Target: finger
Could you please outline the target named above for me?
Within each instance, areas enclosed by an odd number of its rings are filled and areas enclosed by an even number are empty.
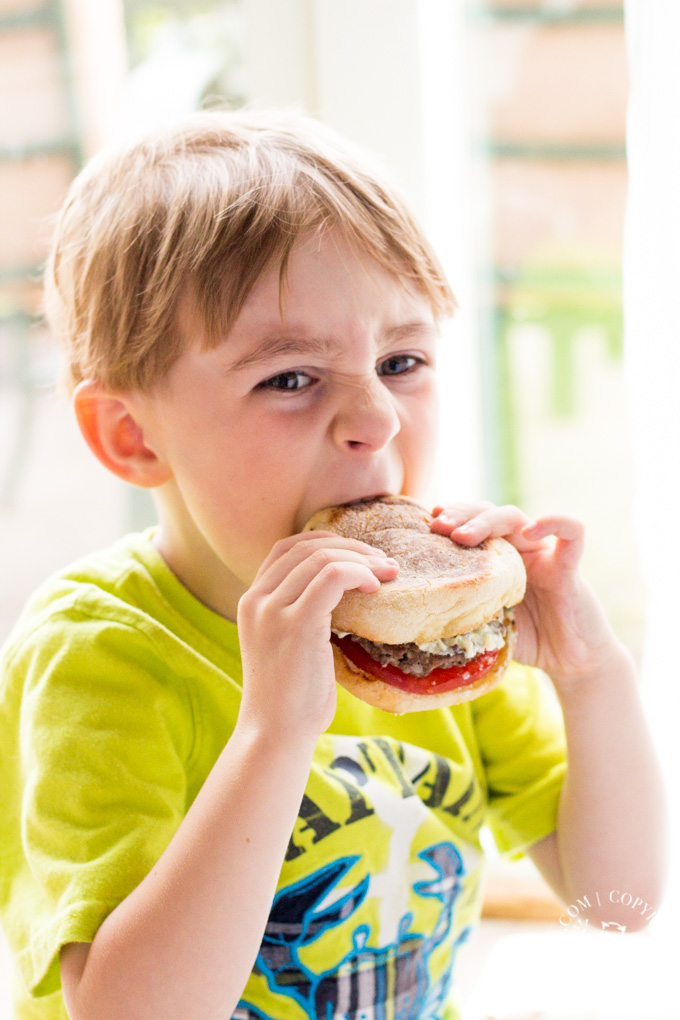
[[[358,540],[343,537],[333,532],[320,530],[294,534],[276,542],[258,570],[256,579],[264,575],[274,563],[293,550],[300,560],[308,555],[310,550],[322,540],[328,547],[337,547],[350,548],[376,555],[387,556],[384,551]]]
[[[573,570],[577,568],[583,554],[585,539],[585,526],[579,519],[562,515],[553,515],[539,518],[535,523],[525,526],[522,530],[522,534],[533,541],[553,536],[557,539],[555,546],[555,554],[564,568]]]
[[[460,501],[446,505],[436,505],[433,509],[432,514],[436,519],[445,523],[451,523],[458,524],[475,516],[485,510],[490,508],[494,505],[487,501]]]
[[[331,613],[336,607],[347,590],[355,589],[367,593],[377,591],[381,584],[375,573],[370,571],[365,564],[347,561],[330,564],[318,572],[309,582],[294,603],[295,610],[301,612],[305,618],[321,617]]]
[[[290,605],[298,599],[304,590],[319,573],[325,570],[333,574],[336,570],[341,574],[346,564],[359,565],[364,569],[364,581],[372,574],[379,581],[394,578],[398,572],[399,566],[397,562],[387,557],[375,556],[345,548],[330,548],[326,546],[309,554],[298,563],[290,558],[275,563],[267,575],[257,587],[258,594],[265,595],[275,594],[277,604]]]
[[[527,524],[533,523],[524,512],[517,507],[511,505],[497,506],[492,505],[460,523],[452,523],[449,533],[453,540],[461,544],[475,545],[491,537],[509,537],[517,533]]]

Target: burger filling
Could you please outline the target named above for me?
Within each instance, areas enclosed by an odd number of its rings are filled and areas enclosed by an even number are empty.
[[[482,654],[497,651],[505,645],[509,628],[514,627],[514,616],[511,610],[503,609],[496,617],[472,631],[452,638],[440,639],[420,645],[414,643],[396,644],[376,643],[347,632],[332,631],[339,638],[348,637],[365,651],[380,667],[392,667],[414,677],[427,677],[435,670],[447,670],[455,666],[464,666]]]

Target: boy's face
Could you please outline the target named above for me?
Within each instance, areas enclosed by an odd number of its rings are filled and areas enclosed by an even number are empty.
[[[302,241],[290,258],[282,308],[280,304],[278,265],[268,270],[258,280],[224,343],[210,351],[201,350],[201,317],[184,307],[180,323],[190,342],[161,388],[150,396],[133,395],[147,445],[165,462],[173,476],[158,492],[162,523],[156,544],[171,568],[198,597],[228,618],[235,619],[238,600],[251,583],[275,541],[301,531],[309,517],[319,509],[358,498],[387,493],[421,496],[435,453],[438,412],[434,370],[436,331],[428,299],[350,247],[336,231]]]

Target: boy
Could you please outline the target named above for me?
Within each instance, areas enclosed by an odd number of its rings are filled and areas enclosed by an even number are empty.
[[[455,953],[480,913],[480,824],[489,824],[503,853],[528,852],[566,904],[608,888],[627,889],[655,910],[663,874],[662,787],[636,690],[633,667],[577,570],[584,536],[581,524],[563,516],[530,521],[518,508],[465,503],[436,508],[433,529],[465,545],[502,534],[521,550],[528,573],[527,596],[518,611],[517,661],[495,691],[456,708],[394,718],[335,689],[329,616],[345,590],[375,591],[399,566],[369,546],[324,532],[300,534],[308,518],[322,507],[385,492],[420,497],[429,473],[436,435],[436,323],[455,303],[435,257],[404,205],[388,187],[314,123],[262,113],[210,113],[92,163],[75,183],[62,212],[47,277],[48,317],[65,346],[77,421],[94,454],[116,475],[155,492],[160,525],[81,561],[47,582],[33,597],[5,648],[2,685],[3,921],[17,964],[17,1016],[82,1020],[369,1017],[454,1018],[451,977]],[[549,672],[562,705],[563,724],[532,665]],[[632,927],[640,916],[608,904],[599,913]]]

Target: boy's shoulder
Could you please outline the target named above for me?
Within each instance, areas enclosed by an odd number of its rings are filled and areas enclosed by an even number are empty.
[[[231,672],[240,673],[240,655],[236,624],[219,616],[198,600],[171,571],[153,544],[156,527],[128,534],[104,548],[80,558],[48,577],[32,594],[0,651],[0,673],[40,649],[44,656],[49,648],[62,655],[76,644],[82,651],[104,640],[144,645],[166,661],[181,653],[190,657],[197,655]]]
[[[136,616],[149,604],[150,588],[154,587],[153,573],[149,569],[149,553],[146,547],[150,547],[153,528],[145,532],[126,535],[107,547],[81,557],[47,577],[29,597],[4,646],[5,654],[28,639],[30,635],[51,621],[73,619],[82,616],[108,615],[113,611],[116,617],[125,616],[126,607]]]

